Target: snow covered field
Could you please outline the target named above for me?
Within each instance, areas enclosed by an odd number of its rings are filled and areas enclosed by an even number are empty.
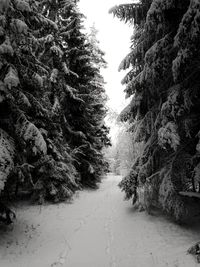
[[[132,208],[130,202],[123,201],[123,195],[117,185],[122,177],[109,175],[103,182],[98,191],[83,191],[75,198],[73,203],[45,206],[28,206],[24,204],[20,209],[16,207],[17,215],[17,220],[14,226],[4,232],[3,225],[0,229],[0,267],[55,267],[59,266],[68,267],[162,267],[166,266],[171,267],[193,267],[198,266],[194,258],[186,253],[187,248],[195,242],[200,240],[200,230],[197,228],[181,227],[160,216],[161,217],[150,216],[143,212],[139,213]]]

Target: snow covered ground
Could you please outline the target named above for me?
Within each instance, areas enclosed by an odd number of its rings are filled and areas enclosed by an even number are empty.
[[[196,227],[191,228],[187,227],[181,227],[162,217],[150,216],[143,212],[139,213],[132,208],[130,202],[123,201],[123,193],[121,193],[117,185],[122,177],[110,175],[103,181],[98,191],[81,191],[71,204],[63,203],[58,205],[42,206],[28,206],[24,204],[23,207],[16,208],[17,214],[17,220],[14,226],[4,231],[3,226],[0,229],[0,267],[55,267],[59,266],[68,267],[168,267],[192,267],[199,266],[191,255],[187,255],[186,251],[190,245],[200,240],[200,230]]]

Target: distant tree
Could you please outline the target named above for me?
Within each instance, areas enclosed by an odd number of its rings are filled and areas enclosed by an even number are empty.
[[[133,163],[138,156],[141,152],[143,145],[142,143],[135,143],[134,140],[132,132],[129,131],[130,125],[129,123],[121,122],[120,119],[119,114],[115,111],[111,109],[110,109],[108,113],[107,118],[108,123],[112,129],[111,134],[112,146],[106,149],[105,150],[105,155],[106,157],[110,162],[111,171],[118,175],[125,175],[130,169]]]

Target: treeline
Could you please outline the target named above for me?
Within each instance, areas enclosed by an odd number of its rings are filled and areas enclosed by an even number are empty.
[[[75,191],[83,186],[95,187],[101,176],[107,168],[107,164],[103,158],[102,149],[110,143],[108,136],[108,129],[103,121],[106,114],[105,102],[106,98],[104,87],[104,81],[100,73],[100,68],[106,65],[103,52],[99,48],[94,27],[89,35],[83,34],[83,15],[79,12],[76,0],[65,0],[61,1],[53,0],[7,0],[0,2],[0,198],[14,198],[23,193],[28,194],[32,200],[42,203],[46,200],[57,202],[71,197]]]
[[[130,173],[121,181],[120,186],[126,195],[127,199],[133,198],[133,204],[138,203],[148,210],[154,205],[172,216],[177,220],[182,220],[192,214],[199,212],[200,172],[200,89],[200,0],[141,0],[137,3],[126,4],[113,7],[110,11],[121,20],[134,25],[134,31],[131,40],[132,44],[130,52],[120,65],[120,70],[129,69],[122,82],[126,87],[125,92],[127,97],[131,97],[130,104],[121,112],[121,120],[130,122],[130,130],[134,136],[134,142],[144,142],[144,149],[133,164]]]

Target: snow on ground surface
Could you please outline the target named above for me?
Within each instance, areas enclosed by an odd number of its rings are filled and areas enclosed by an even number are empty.
[[[181,227],[161,216],[157,217],[148,215],[144,212],[140,213],[134,210],[131,206],[130,202],[123,201],[123,195],[117,186],[121,178],[120,176],[109,175],[103,181],[100,187],[97,191],[81,191],[71,204],[63,203],[58,205],[42,206],[29,206],[25,204],[16,207],[17,215],[17,220],[13,228],[8,228],[5,233],[2,225],[0,229],[0,267],[55,267],[59,266],[68,267],[168,267],[192,267],[199,266],[191,255],[187,255],[186,250],[196,242],[200,240],[200,230],[196,227]]]

